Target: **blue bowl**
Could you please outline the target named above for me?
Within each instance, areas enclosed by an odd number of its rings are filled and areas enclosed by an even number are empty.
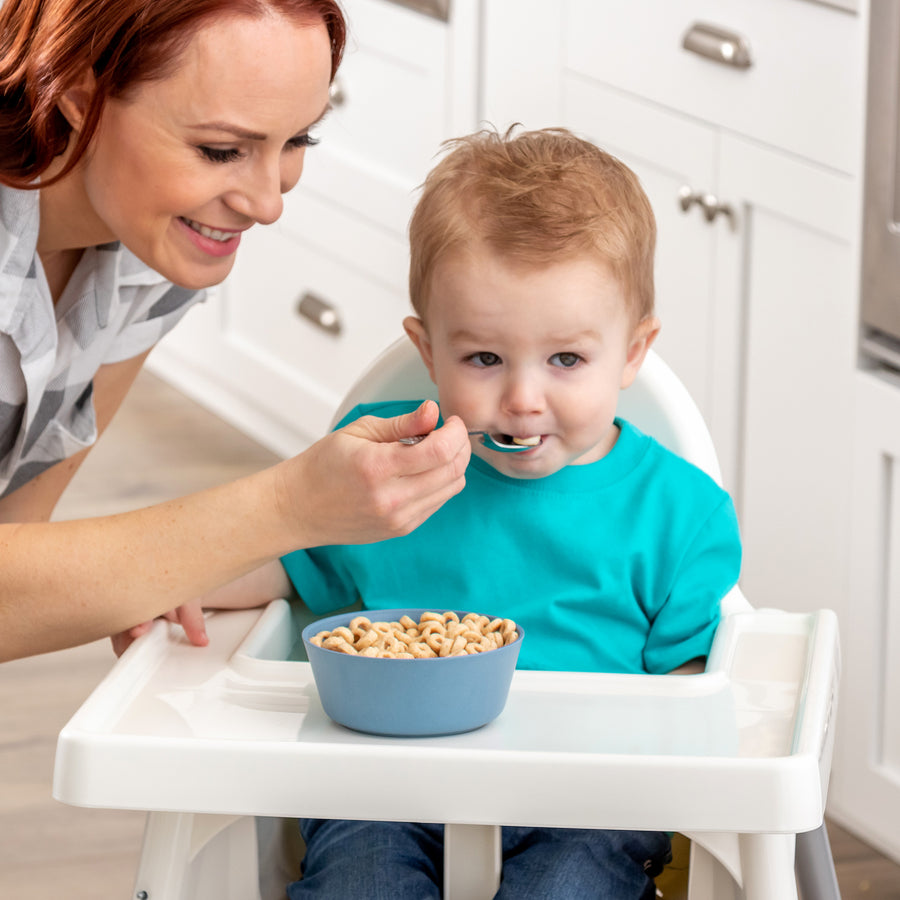
[[[495,719],[505,706],[523,635],[520,627],[517,641],[499,648],[476,654],[438,658],[414,659],[375,658],[351,655],[319,647],[309,642],[317,633],[347,624],[361,614],[375,621],[396,621],[406,614],[417,622],[426,608],[353,611],[318,620],[303,628],[302,636],[322,705],[327,715],[337,723],[361,732],[393,736],[428,736],[460,733],[476,729]],[[460,618],[467,613],[456,611]]]

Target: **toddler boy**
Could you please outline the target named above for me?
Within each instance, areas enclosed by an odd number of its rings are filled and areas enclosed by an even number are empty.
[[[401,598],[412,605],[471,610],[514,619],[526,630],[518,666],[541,669],[643,673],[700,670],[719,619],[720,600],[738,580],[741,550],[734,508],[727,494],[703,473],[616,416],[618,393],[632,383],[661,326],[654,313],[655,218],[637,177],[621,162],[563,129],[501,134],[487,131],[457,140],[429,175],[410,224],[410,292],[415,314],[403,323],[436,384],[442,415],[459,415],[467,426],[528,448],[520,453],[498,453],[475,439],[465,488],[409,536],[369,545],[314,548],[289,555],[281,563],[306,605],[323,614],[361,599],[366,609],[394,608]],[[503,874],[497,900],[592,898],[646,900],[655,896],[653,880],[669,857],[669,836],[658,833],[516,827],[502,829]],[[302,820],[307,847],[303,880],[288,887],[292,898],[438,898],[442,881],[442,827],[430,824]],[[367,414],[391,416],[418,405],[402,402],[356,408],[345,421]]]

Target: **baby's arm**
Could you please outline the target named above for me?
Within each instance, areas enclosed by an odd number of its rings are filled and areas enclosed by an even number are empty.
[[[706,659],[721,616],[721,600],[738,581],[741,562],[741,547],[739,531],[733,505],[728,495],[717,489],[713,496],[719,500],[694,533],[687,532],[688,541],[674,545],[679,548],[674,558],[678,561],[669,581],[668,593],[662,606],[655,612],[644,653],[646,669],[651,672],[677,674],[695,674],[705,671]]]
[[[289,596],[294,591],[280,561],[275,559],[250,572],[203,595],[198,601],[203,609],[234,609],[256,607],[275,599]]]

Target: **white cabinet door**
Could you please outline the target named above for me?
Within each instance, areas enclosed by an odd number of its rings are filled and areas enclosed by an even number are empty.
[[[856,415],[848,424],[853,436],[852,576],[842,638],[844,666],[833,772],[828,806],[842,823],[894,858],[900,861],[900,656],[897,649],[900,645],[900,378],[891,381],[860,372],[855,385]]]
[[[745,556],[742,586],[753,604],[795,610],[843,607],[847,586],[851,389],[856,347],[855,259],[856,181],[731,135],[722,137],[717,194],[735,207],[740,221],[741,251],[738,262],[723,268],[717,259],[717,279],[732,281],[731,290],[740,291],[742,312],[740,362],[742,409],[739,438],[741,479],[738,491]]]

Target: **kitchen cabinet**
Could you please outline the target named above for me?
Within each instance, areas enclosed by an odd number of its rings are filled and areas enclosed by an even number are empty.
[[[322,143],[307,152],[301,185],[285,197],[284,214],[274,226],[252,228],[244,237],[232,274],[155,351],[150,363],[153,369],[275,451],[290,456],[326,432],[334,409],[355,378],[381,349],[402,334],[402,318],[408,313],[406,228],[417,186],[424,178],[443,139],[476,128],[478,20],[476,0],[453,0],[450,21],[418,9],[441,10],[442,2],[395,3],[388,0],[346,0],[350,32],[345,58],[332,92],[332,111],[314,133]]]
[[[850,607],[843,632],[844,684],[834,760],[835,773],[830,796],[843,824],[895,859],[900,860],[900,656],[896,650],[900,643],[900,376],[861,371],[854,380],[855,415],[851,421],[853,452],[852,474]]]

